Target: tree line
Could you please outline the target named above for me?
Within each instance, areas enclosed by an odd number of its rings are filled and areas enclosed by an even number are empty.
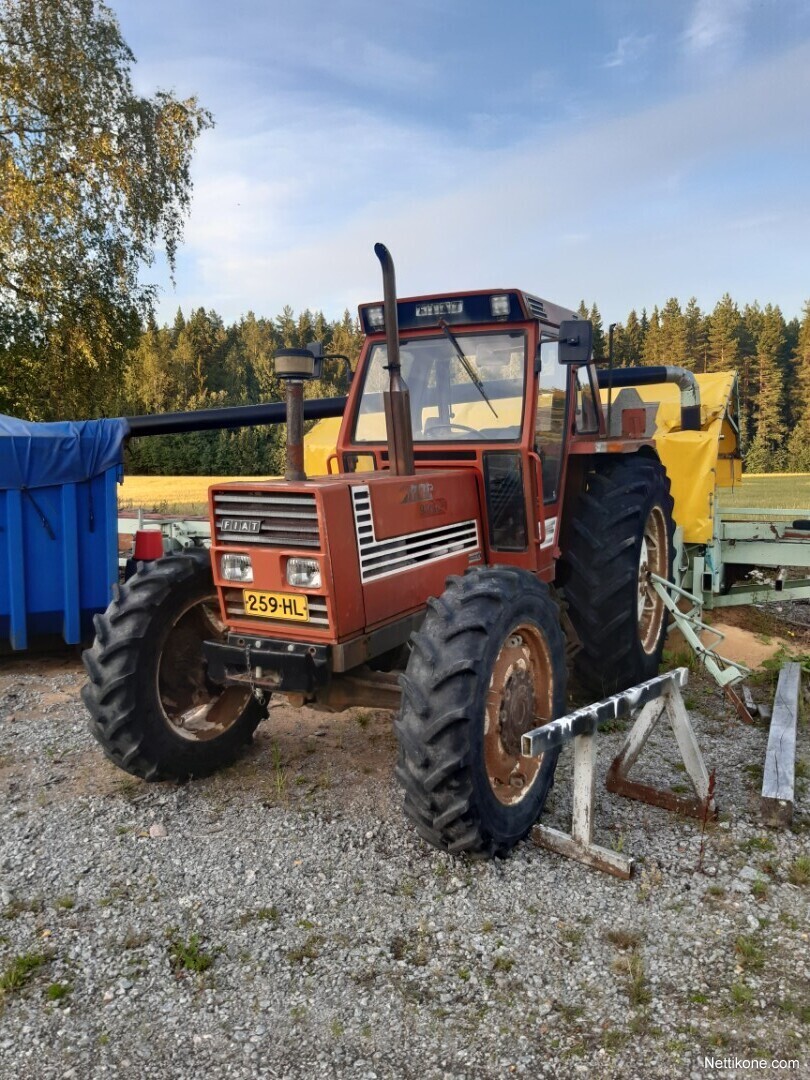
[[[747,472],[810,471],[810,300],[805,303],[801,318],[785,319],[778,305],[753,303],[740,307],[727,292],[710,312],[703,312],[694,296],[683,306],[674,296],[648,314],[634,310],[614,330],[614,362],[619,366],[676,364],[698,373],[733,370],[738,374],[741,431]],[[578,313],[593,320],[595,333],[594,354],[598,357],[607,357],[607,335],[596,303],[589,307],[582,301]]]
[[[357,320],[347,310],[341,319],[328,320],[322,312],[296,312],[286,305],[278,316],[268,318],[249,313],[228,326],[215,311],[198,308],[186,317],[179,309],[173,324],[159,327],[152,316],[134,335],[132,346],[102,366],[115,369],[115,379],[95,380],[68,346],[56,356],[50,343],[40,355],[30,345],[21,365],[18,347],[0,351],[0,410],[37,419],[53,419],[155,413],[283,400],[283,386],[274,374],[273,354],[281,346],[303,347],[313,341],[322,341],[327,352],[346,354],[355,365],[363,339]],[[633,310],[614,328],[614,362],[619,366],[678,364],[699,373],[735,369],[739,380],[741,421],[746,471],[810,471],[810,300],[805,304],[801,319],[786,320],[774,304],[738,306],[727,293],[710,312],[703,312],[693,297],[683,307],[675,297],[648,313]],[[226,475],[272,475],[283,471],[284,426],[274,426],[136,439],[129,444],[127,468],[131,473]],[[347,374],[343,363],[326,361],[322,378],[305,384],[307,397],[328,397],[347,393]],[[594,356],[607,358],[607,332],[596,304],[580,303],[579,314],[594,321]]]

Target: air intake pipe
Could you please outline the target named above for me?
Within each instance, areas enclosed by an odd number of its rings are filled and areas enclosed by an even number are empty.
[[[398,475],[414,475],[414,453],[409,391],[401,376],[395,274],[393,260],[386,246],[378,242],[373,249],[381,264],[383,275],[384,301],[384,320],[386,335],[389,381],[389,387],[383,394],[390,467],[391,472]]]
[[[597,371],[598,384],[600,388],[612,387],[617,388],[668,383],[674,383],[681,389],[681,430],[700,430],[701,425],[700,410],[700,393],[696,378],[692,372],[682,367],[665,365],[647,367],[617,368],[610,370],[601,369]]]

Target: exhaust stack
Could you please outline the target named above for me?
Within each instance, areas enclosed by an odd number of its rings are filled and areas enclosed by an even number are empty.
[[[401,375],[394,261],[385,245],[378,243],[373,247],[382,267],[384,295],[384,319],[386,334],[389,380],[389,387],[383,394],[389,455],[389,468],[392,473],[405,476],[414,474],[413,439],[409,391]]]
[[[276,375],[286,383],[286,460],[285,479],[289,481],[301,481],[307,479],[304,466],[303,427],[304,401],[303,396],[303,382],[315,376],[315,357],[309,349],[287,348],[276,351],[274,359]]]

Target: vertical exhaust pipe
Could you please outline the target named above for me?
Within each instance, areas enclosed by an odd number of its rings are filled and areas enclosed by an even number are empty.
[[[414,474],[413,439],[409,391],[401,376],[395,274],[393,260],[386,246],[378,242],[373,249],[381,264],[383,275],[384,301],[384,317],[388,358],[389,386],[383,395],[389,455],[389,467],[392,473],[405,476]]]

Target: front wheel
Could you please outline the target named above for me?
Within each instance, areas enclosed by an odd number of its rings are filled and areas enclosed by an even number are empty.
[[[202,651],[203,641],[223,639],[226,630],[218,616],[218,606],[208,551],[194,551],[140,564],[138,572],[125,583],[105,613],[95,617],[96,640],[82,656],[89,679],[81,694],[91,716],[91,729],[109,759],[124,770],[147,780],[184,779],[190,776],[204,776],[232,762],[267,712],[247,687],[225,687],[210,680]]]
[[[404,809],[420,836],[441,850],[481,857],[504,855],[527,834],[543,809],[553,779],[558,750],[533,759],[520,754],[521,735],[564,712],[566,675],[564,642],[557,608],[544,584],[525,571],[492,567],[450,579],[443,597],[429,601],[423,628],[412,637],[413,650],[402,683],[402,704],[396,727],[399,746],[397,776],[405,792]]]

